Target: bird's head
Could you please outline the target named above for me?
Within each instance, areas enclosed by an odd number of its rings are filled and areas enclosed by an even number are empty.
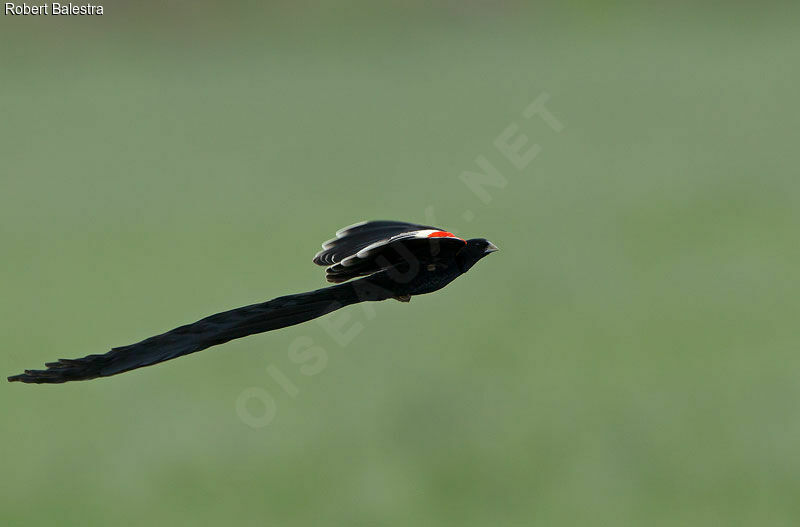
[[[490,254],[499,250],[498,247],[485,238],[475,238],[467,240],[467,245],[458,254],[459,264],[462,272],[465,272],[481,259]]]

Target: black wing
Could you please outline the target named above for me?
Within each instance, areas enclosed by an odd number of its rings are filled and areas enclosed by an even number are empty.
[[[326,278],[329,282],[338,283],[360,276],[365,276],[387,269],[395,270],[398,277],[404,275],[410,278],[416,275],[422,266],[435,265],[451,261],[454,255],[466,246],[466,241],[448,232],[432,229],[423,229],[402,233],[387,239],[379,240],[344,258],[326,269]]]
[[[387,240],[399,234],[426,229],[441,230],[435,227],[403,222],[384,220],[377,220],[373,221],[361,222],[336,231],[336,237],[322,244],[322,250],[315,255],[313,262],[321,266],[331,266],[375,243],[383,240]]]

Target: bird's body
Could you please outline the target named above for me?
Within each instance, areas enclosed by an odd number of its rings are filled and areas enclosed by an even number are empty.
[[[101,355],[91,355],[77,359],[64,359],[46,364],[47,370],[27,370],[22,374],[11,376],[7,380],[29,383],[59,383],[109,376],[172,359],[241,337],[291,326],[314,319],[351,304],[392,299],[408,302],[411,297],[434,292],[444,287],[464,273],[479,260],[498,249],[486,239],[463,240],[446,231],[432,227],[394,221],[375,221],[356,224],[339,231],[337,237],[323,244],[323,249],[314,257],[314,263],[326,266],[327,281],[339,284],[318,290],[275,298],[269,301],[222,312],[131,345],[119,347]]]
[[[442,289],[462,274],[455,263],[448,265],[441,265],[428,267],[426,266],[421,267],[418,272],[408,284],[397,284],[398,292],[404,295],[415,296],[431,293]]]

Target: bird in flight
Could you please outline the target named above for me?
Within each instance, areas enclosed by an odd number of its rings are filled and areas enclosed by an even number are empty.
[[[484,238],[464,240],[447,231],[435,227],[395,221],[370,221],[355,224],[337,231],[336,237],[324,243],[313,259],[314,264],[326,267],[327,281],[338,285],[303,293],[279,297],[265,302],[218,313],[131,345],[114,348],[105,354],[96,354],[76,359],[63,359],[46,364],[45,370],[30,370],[7,378],[11,382],[49,384],[106,377],[169,360],[250,335],[287,327],[314,319],[351,304],[390,299],[408,303],[413,296],[435,292],[466,272],[479,260],[499,248]]]

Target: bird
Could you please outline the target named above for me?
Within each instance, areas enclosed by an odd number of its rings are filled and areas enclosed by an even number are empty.
[[[46,370],[30,370],[8,377],[8,381],[39,384],[55,384],[106,377],[163,362],[246,336],[296,325],[322,316],[351,304],[392,299],[407,303],[415,296],[438,291],[466,272],[480,260],[499,248],[485,238],[463,239],[450,232],[437,227],[397,221],[377,220],[360,222],[339,230],[333,239],[326,241],[313,259],[314,264],[326,267],[326,280],[335,285],[308,292],[283,296],[267,301],[218,313],[127,346],[116,347],[104,354],[94,354],[75,359],[63,359],[45,364]]]

